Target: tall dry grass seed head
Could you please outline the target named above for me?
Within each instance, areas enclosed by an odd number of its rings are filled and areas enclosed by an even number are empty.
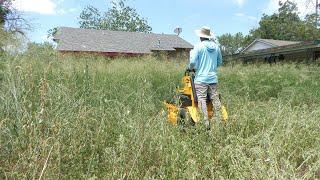
[[[163,111],[163,101],[174,96],[176,87],[180,84],[186,66],[185,62],[158,61],[155,57],[106,60],[102,58],[84,57],[66,57],[62,60],[56,60],[55,53],[47,49],[32,50],[39,53],[26,53],[15,58],[9,57],[0,64],[5,67],[0,69],[0,127],[0,179],[88,179],[92,178],[105,179],[120,179],[124,178],[137,179],[320,179],[320,130],[319,120],[320,114],[319,67],[302,65],[297,69],[294,64],[287,64],[272,66],[260,64],[260,66],[235,64],[222,67],[219,71],[219,91],[222,95],[222,101],[227,106],[230,116],[227,124],[215,123],[212,131],[208,134],[201,124],[184,132],[177,126],[172,126],[167,123],[166,115]],[[13,70],[17,65],[21,67],[18,72]]]

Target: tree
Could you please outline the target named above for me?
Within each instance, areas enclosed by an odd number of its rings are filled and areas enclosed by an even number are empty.
[[[11,0],[0,0],[0,25],[3,25],[5,22],[7,18],[7,15],[11,12],[10,8],[12,4],[11,5]]]
[[[147,19],[141,18],[134,8],[125,5],[125,0],[120,0],[118,1],[111,1],[112,8],[103,14],[96,8],[92,6],[88,6],[81,12],[80,17],[80,28],[99,29],[104,29],[120,31],[141,32],[149,32],[153,29],[148,25]]]
[[[47,33],[47,38],[53,40],[54,37],[58,31],[58,27],[54,27],[54,28],[48,30]]]
[[[304,22],[305,23],[303,29],[302,28],[302,33],[304,33],[306,41],[307,40],[311,40],[320,39],[320,29],[318,29],[316,24],[315,23],[316,19],[319,19],[319,15],[318,15],[314,13],[306,16]]]
[[[231,55],[237,53],[250,44],[253,40],[258,38],[267,39],[285,40],[294,41],[303,41],[320,39],[320,31],[314,23],[318,16],[319,15],[313,14],[308,14],[303,20],[299,17],[297,5],[293,2],[287,1],[283,3],[279,2],[279,6],[278,12],[271,15],[264,14],[259,23],[259,27],[255,29],[250,30],[249,35],[245,36],[241,33],[238,33],[234,35],[228,34],[224,34],[218,37],[219,41],[222,46],[223,52],[226,55]]]
[[[109,28],[105,26],[107,25],[103,23],[104,20],[101,15],[100,11],[96,8],[92,6],[88,6],[81,12],[80,17],[81,21],[79,22],[80,24],[80,28],[95,29],[107,29]]]
[[[317,28],[314,23],[317,16],[315,15],[307,15],[304,20],[299,17],[298,10],[296,3],[289,1],[283,3],[279,2],[280,8],[279,6],[278,12],[271,15],[264,14],[259,23],[259,27],[250,31],[250,35],[254,38],[273,39],[282,40],[299,41],[312,40],[320,38],[320,34]]]
[[[12,6],[12,0],[0,0],[0,28],[8,32],[15,33],[24,34],[25,32],[26,31],[31,29],[31,27],[27,20],[23,18],[21,14],[15,9]]]
[[[232,55],[238,53],[243,49],[245,48],[248,43],[248,40],[249,36],[245,36],[240,32],[234,35],[228,34],[230,33],[224,34],[218,37],[219,42],[222,47],[222,53],[225,55]]]
[[[26,21],[18,11],[12,7],[12,0],[0,0],[0,52],[4,52],[5,51],[11,53],[16,53],[21,52],[21,48],[23,48],[23,43],[25,40],[25,31],[30,30],[31,28],[30,24]]]

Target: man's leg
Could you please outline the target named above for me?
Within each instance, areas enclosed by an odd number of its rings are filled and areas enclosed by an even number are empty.
[[[203,113],[204,118],[204,122],[207,128],[210,128],[210,123],[208,117],[207,105],[206,102],[208,89],[208,85],[203,84],[199,84],[195,83],[195,87],[198,100],[198,106],[199,110]]]
[[[211,100],[213,104],[215,114],[216,118],[220,117],[221,119],[221,102],[219,98],[219,96],[217,90],[217,84],[210,84],[209,87],[209,93]]]

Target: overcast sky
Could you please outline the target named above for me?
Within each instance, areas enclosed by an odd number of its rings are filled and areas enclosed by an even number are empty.
[[[217,36],[226,33],[231,33],[242,32],[247,35],[249,30],[258,26],[258,23],[263,13],[270,14],[276,11],[278,7],[278,0],[189,0],[127,0],[127,4],[136,9],[141,16],[146,18],[153,29],[153,33],[165,33],[172,34],[176,26],[180,26],[183,30],[181,37],[193,44],[199,41],[194,34],[194,30],[204,25],[209,26],[214,31]],[[14,5],[19,11],[23,12],[24,16],[31,22],[34,27],[33,31],[28,34],[29,40],[37,42],[42,42],[46,40],[47,31],[52,28],[60,26],[75,27],[79,27],[79,15],[82,9],[88,5],[92,5],[105,12],[110,6],[110,0],[14,0]],[[307,13],[314,12],[315,0],[292,0],[298,3],[299,10],[302,16]]]

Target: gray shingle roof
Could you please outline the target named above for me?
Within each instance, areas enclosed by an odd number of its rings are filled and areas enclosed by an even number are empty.
[[[260,39],[260,40],[271,44],[275,46],[283,46],[295,44],[299,43],[301,42],[293,41],[286,41],[282,40],[266,39]]]
[[[132,53],[139,53],[143,54],[147,53],[151,53],[152,50],[158,50],[173,51],[177,48],[193,49],[193,47],[191,44],[176,35],[161,34],[147,33],[133,32],[115,31],[104,30],[84,29],[78,28],[60,27],[54,39],[58,42],[57,50],[64,51],[74,51],[97,52],[109,52]]]
[[[303,41],[299,43],[292,44],[284,46],[279,46],[271,48],[266,49],[262,49],[255,51],[246,53],[242,53],[237,57],[241,58],[245,58],[260,57],[272,54],[293,54],[299,52],[304,52],[309,50],[312,51],[316,51],[319,49],[320,51],[320,40],[316,40],[312,41]]]
[[[258,42],[262,43],[267,44],[272,47],[279,47],[291,45],[298,44],[302,42],[292,41],[277,40],[271,39],[255,39],[255,40],[240,52],[244,53],[242,52],[247,52],[248,49],[253,46]],[[255,49],[254,51],[256,51]]]

